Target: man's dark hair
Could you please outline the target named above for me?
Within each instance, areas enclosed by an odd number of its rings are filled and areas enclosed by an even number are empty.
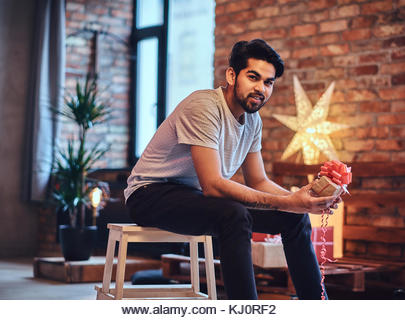
[[[281,77],[283,73],[284,69],[284,63],[278,53],[262,39],[256,39],[249,41],[240,41],[235,44],[232,49],[229,59],[229,66],[233,68],[237,76],[241,70],[247,67],[247,59],[252,58],[260,60],[264,60],[270,63],[275,67],[276,73],[276,78]]]

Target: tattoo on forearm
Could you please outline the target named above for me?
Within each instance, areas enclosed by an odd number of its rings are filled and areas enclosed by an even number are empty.
[[[257,202],[243,202],[244,205],[249,208],[258,209],[276,210],[278,210],[278,207],[271,204],[265,204]]]

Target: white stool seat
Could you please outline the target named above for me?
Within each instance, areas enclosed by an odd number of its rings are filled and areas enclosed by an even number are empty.
[[[110,299],[114,300],[127,299],[217,299],[216,291],[212,244],[212,240],[211,236],[199,236],[183,235],[162,230],[157,228],[141,227],[134,224],[108,224],[109,234],[103,280],[102,288],[96,285],[97,295],[97,299]],[[124,280],[127,250],[127,246],[129,242],[189,242],[190,248],[190,258],[191,284],[171,285],[135,285],[130,288],[124,288]],[[204,243],[205,265],[208,295],[200,291],[198,260],[198,242]],[[118,258],[116,274],[115,289],[110,288],[111,282],[116,241],[119,242]]]

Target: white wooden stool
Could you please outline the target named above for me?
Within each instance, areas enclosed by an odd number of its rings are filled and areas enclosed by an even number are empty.
[[[178,234],[162,230],[157,228],[141,227],[134,224],[108,224],[109,234],[103,280],[102,288],[96,285],[97,295],[97,299],[161,299],[217,299],[213,258],[212,241],[211,236],[195,236]],[[136,285],[129,288],[124,288],[124,280],[128,242],[189,242],[190,246],[190,262],[191,284],[167,285]],[[200,292],[198,257],[198,242],[204,242],[205,264],[208,295]],[[115,289],[110,289],[116,241],[119,241],[118,259],[116,273]]]

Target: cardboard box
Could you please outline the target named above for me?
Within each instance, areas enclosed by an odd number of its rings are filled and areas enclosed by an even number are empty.
[[[273,238],[274,236],[270,234],[262,233],[253,232],[252,235],[252,241],[257,242],[265,242],[269,239]]]
[[[341,192],[342,188],[342,187],[333,182],[332,181],[331,179],[325,176],[323,176],[320,178],[315,180],[314,185],[313,183],[312,190],[315,192],[320,196],[336,196]]]
[[[252,242],[252,256],[253,264],[260,267],[265,268],[287,268],[287,263],[286,261],[282,243],[260,242]]]
[[[286,261],[282,243],[269,242],[263,241],[260,242],[252,241],[252,256],[253,264],[263,268],[287,268],[287,263]],[[312,230],[311,239],[316,255],[318,262],[322,263],[321,253],[323,242],[322,240],[323,232],[321,227],[313,227]],[[334,248],[333,241],[333,227],[326,227],[325,242],[325,246],[326,250],[325,257],[332,260],[334,259],[333,252]]]

